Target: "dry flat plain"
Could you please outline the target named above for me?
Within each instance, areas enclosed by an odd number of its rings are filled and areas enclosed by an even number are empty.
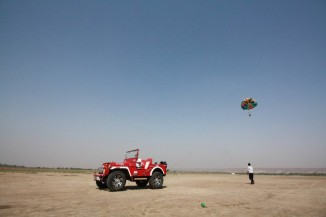
[[[107,216],[160,216],[164,217],[175,216],[233,216],[255,216],[259,217],[266,216],[297,216],[326,217],[326,176],[286,176],[256,175],[256,185],[250,185],[246,175],[211,174],[169,174],[165,177],[163,189],[153,190],[148,188],[142,189],[135,187],[135,183],[127,182],[126,191],[112,192],[97,189],[91,174],[55,173],[22,173],[0,172],[0,216],[38,216],[42,217],[53,216],[92,216],[96,217]],[[206,208],[200,207],[202,202],[206,203]]]

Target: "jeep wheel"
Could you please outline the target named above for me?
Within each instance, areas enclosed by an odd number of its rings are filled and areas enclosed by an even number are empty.
[[[148,182],[148,180],[137,180],[136,182],[137,186],[143,188],[147,186]]]
[[[118,191],[123,189],[126,183],[126,176],[124,172],[120,171],[115,171],[110,174],[107,179],[107,185],[111,192],[112,191]]]
[[[150,188],[155,189],[157,189],[162,188],[163,184],[163,175],[159,172],[154,172],[152,176],[149,180],[149,184]]]
[[[107,187],[106,183],[102,183],[101,181],[96,180],[96,185],[97,185],[99,189],[103,189],[107,188]]]

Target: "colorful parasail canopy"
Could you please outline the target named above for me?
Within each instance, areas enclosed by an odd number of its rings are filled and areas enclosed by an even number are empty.
[[[257,103],[255,99],[251,98],[245,98],[241,103],[241,108],[244,110],[250,110],[256,107],[257,105]]]

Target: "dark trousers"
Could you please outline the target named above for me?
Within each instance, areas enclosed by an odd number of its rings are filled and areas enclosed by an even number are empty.
[[[254,184],[254,174],[253,173],[249,173],[249,179],[251,180],[251,184]]]

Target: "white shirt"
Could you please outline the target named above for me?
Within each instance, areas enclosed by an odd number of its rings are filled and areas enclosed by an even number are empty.
[[[254,173],[253,168],[252,166],[248,166],[248,171],[247,169],[248,173]]]

